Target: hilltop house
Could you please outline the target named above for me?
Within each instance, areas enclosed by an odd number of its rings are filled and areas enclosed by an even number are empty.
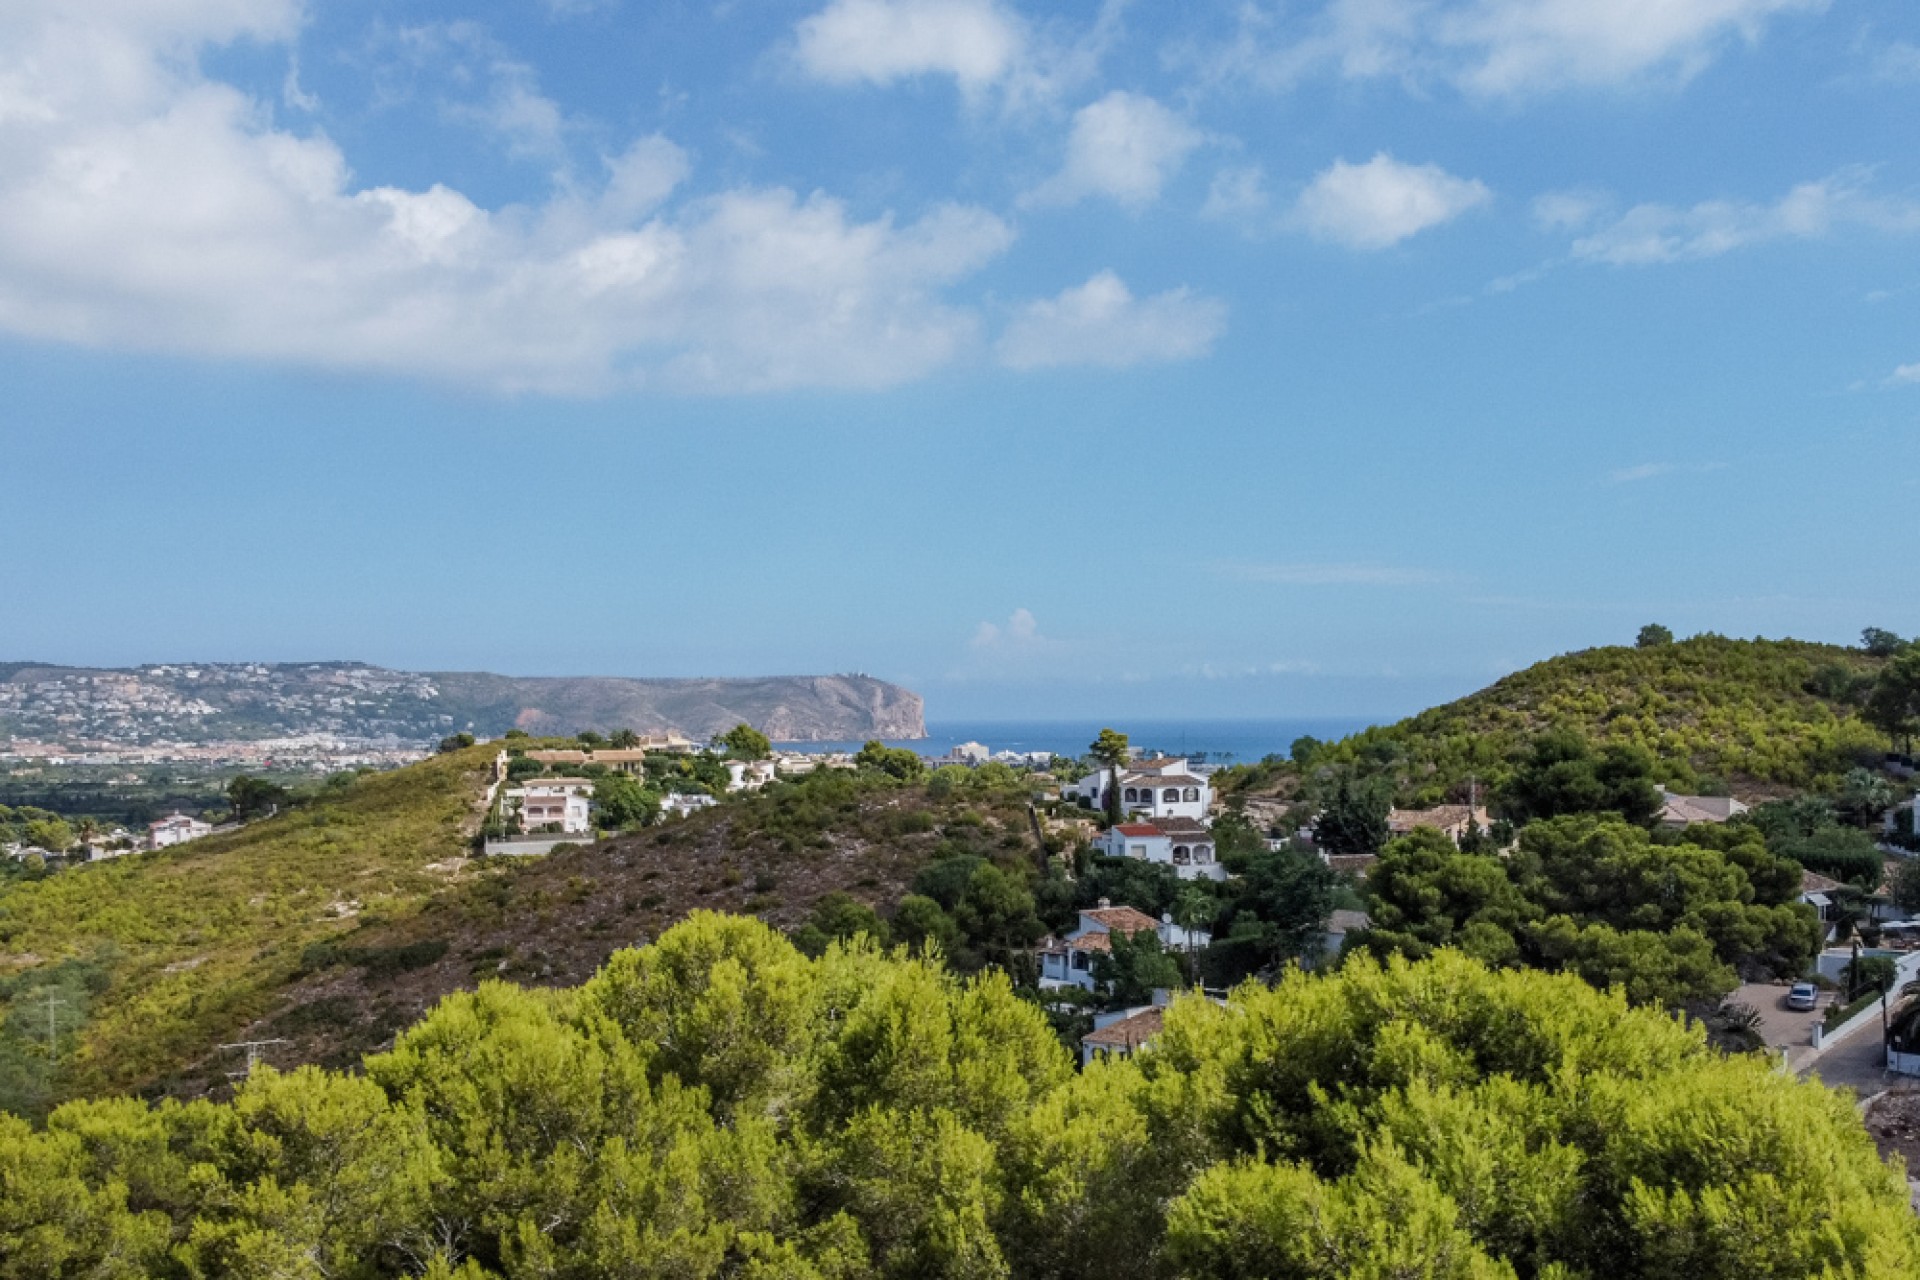
[[[508,789],[504,794],[509,807],[517,806],[521,830],[529,833],[555,829],[566,834],[580,834],[592,831],[590,798],[593,782],[584,778],[544,778],[531,780],[525,785]]]
[[[601,765],[613,771],[633,775],[644,773],[644,761],[648,754],[693,752],[697,744],[677,733],[642,735],[637,746],[630,748],[602,748],[594,750],[570,749],[546,749],[527,751],[527,757],[548,766],[563,765],[571,766]]]
[[[1729,796],[1697,796],[1676,794],[1662,788],[1663,807],[1659,820],[1664,827],[1679,828],[1699,823],[1725,823],[1733,817],[1748,811],[1749,806]]]
[[[745,790],[758,790],[776,779],[776,767],[771,760],[753,760],[749,761],[732,760],[725,762],[729,774],[728,791],[733,792]]]
[[[212,825],[176,812],[169,816],[149,824],[147,841],[149,849],[165,848],[209,835],[213,831]]]
[[[1483,807],[1454,804],[1444,804],[1425,809],[1410,810],[1390,809],[1387,821],[1390,834],[1394,837],[1405,836],[1417,829],[1428,828],[1438,830],[1458,846],[1472,827],[1484,832],[1490,828],[1491,820],[1487,810]]]
[[[1187,817],[1169,817],[1150,822],[1122,822],[1098,837],[1095,843],[1108,857],[1126,857],[1171,866],[1180,878],[1221,880],[1226,877],[1225,868],[1217,861],[1212,833],[1203,823]]]
[[[1207,930],[1183,928],[1168,919],[1158,920],[1129,906],[1112,907],[1104,898],[1098,908],[1080,910],[1077,926],[1063,938],[1048,937],[1039,944],[1040,988],[1048,989],[1072,986],[1091,991],[1095,989],[1094,956],[1112,953],[1112,935],[1116,932],[1130,938],[1152,931],[1167,951],[1191,951],[1207,946],[1211,940]]]
[[[1127,815],[1157,819],[1181,817],[1203,822],[1208,816],[1213,796],[1209,781],[1191,772],[1192,764],[1181,756],[1135,761],[1113,778],[1111,770],[1103,769],[1087,775],[1063,791],[1066,796],[1085,799],[1095,809],[1107,808],[1108,786],[1119,788],[1121,811]]]
[[[686,817],[699,810],[715,806],[718,802],[712,795],[701,793],[671,793],[662,800],[662,814],[678,817]]]

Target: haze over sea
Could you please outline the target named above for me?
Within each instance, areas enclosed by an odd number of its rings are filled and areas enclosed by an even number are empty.
[[[1270,754],[1285,755],[1295,740],[1303,736],[1334,740],[1368,727],[1374,721],[1357,717],[1266,719],[950,720],[929,722],[927,738],[891,740],[888,745],[908,747],[926,756],[942,756],[962,742],[980,741],[994,751],[1047,751],[1074,759],[1084,754],[1102,728],[1111,727],[1127,733],[1133,746],[1142,750],[1204,757],[1210,762],[1224,764],[1249,763]],[[859,749],[860,742],[805,742],[780,745],[811,752]]]

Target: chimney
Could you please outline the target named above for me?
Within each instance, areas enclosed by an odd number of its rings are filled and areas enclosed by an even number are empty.
[[[1100,897],[1097,902],[1097,909],[1107,909],[1111,907],[1111,902],[1109,897]]]

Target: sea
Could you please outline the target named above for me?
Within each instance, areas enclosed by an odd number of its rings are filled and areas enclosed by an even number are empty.
[[[930,721],[926,738],[889,741],[888,745],[906,747],[928,757],[942,757],[962,742],[980,742],[993,751],[1035,752],[1044,751],[1074,759],[1085,754],[1102,728],[1110,727],[1128,734],[1131,745],[1139,752],[1183,756],[1221,765],[1253,763],[1271,755],[1287,755],[1294,741],[1306,735],[1330,741],[1367,728],[1376,721],[1365,718],[1324,718],[1151,720],[1022,720]],[[807,752],[858,751],[861,741],[777,743],[783,749]]]

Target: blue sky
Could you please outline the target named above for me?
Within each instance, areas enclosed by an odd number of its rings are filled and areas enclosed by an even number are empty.
[[[1009,0],[502,0],[476,4],[274,0],[13,0],[0,14],[0,410],[14,553],[0,561],[6,655],[76,663],[349,657],[409,668],[657,675],[863,670],[920,688],[934,717],[1398,715],[1558,651],[1630,639],[1638,626],[1848,640],[1869,624],[1920,632],[1906,544],[1920,473],[1920,12],[1891,0],[1343,0],[1017,4]]]

